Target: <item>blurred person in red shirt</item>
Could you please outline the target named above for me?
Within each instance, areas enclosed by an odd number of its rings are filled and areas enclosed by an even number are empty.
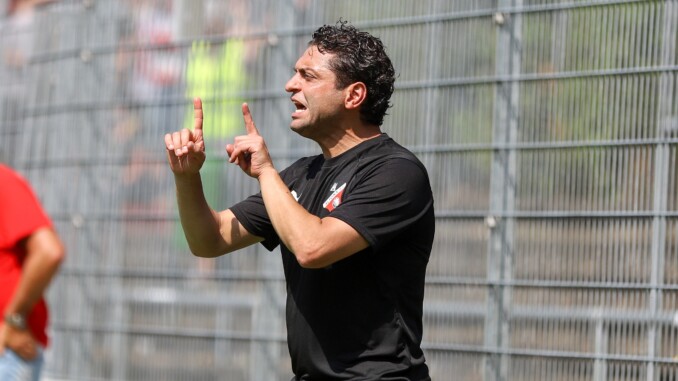
[[[46,330],[48,323],[48,308],[43,296],[47,288],[64,260],[65,252],[61,241],[27,181],[7,166],[0,164],[0,307],[4,317],[0,323],[0,381],[39,380],[44,360],[43,351],[49,343]]]

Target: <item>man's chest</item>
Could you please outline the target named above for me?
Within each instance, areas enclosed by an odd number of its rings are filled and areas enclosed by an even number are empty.
[[[340,206],[347,196],[355,177],[355,171],[349,167],[341,167],[321,170],[313,176],[306,176],[293,183],[291,187],[292,194],[299,203],[307,210],[316,216],[323,217],[327,215]]]

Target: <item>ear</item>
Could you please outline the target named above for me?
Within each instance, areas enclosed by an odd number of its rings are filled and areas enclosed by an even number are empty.
[[[344,104],[347,109],[357,109],[363,103],[367,96],[367,89],[365,84],[361,82],[355,82],[346,87],[345,92],[345,97]]]

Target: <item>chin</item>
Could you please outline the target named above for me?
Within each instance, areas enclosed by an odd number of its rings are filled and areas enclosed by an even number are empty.
[[[309,138],[309,129],[307,125],[299,125],[291,124],[290,127],[291,130],[301,136],[307,138]]]
[[[290,124],[290,128],[292,131],[299,132],[305,129],[306,125],[297,120],[293,120]]]

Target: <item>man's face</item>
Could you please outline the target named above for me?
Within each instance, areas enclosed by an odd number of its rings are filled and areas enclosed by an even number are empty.
[[[291,116],[292,120],[290,126],[292,130],[307,138],[318,136],[332,127],[332,123],[338,123],[341,119],[341,113],[344,109],[344,95],[342,90],[336,89],[336,75],[331,71],[329,63],[333,55],[320,53],[315,46],[310,46],[301,56],[296,63],[294,69],[295,73],[285,86],[285,90],[291,93],[291,99],[295,106],[295,110]]]

